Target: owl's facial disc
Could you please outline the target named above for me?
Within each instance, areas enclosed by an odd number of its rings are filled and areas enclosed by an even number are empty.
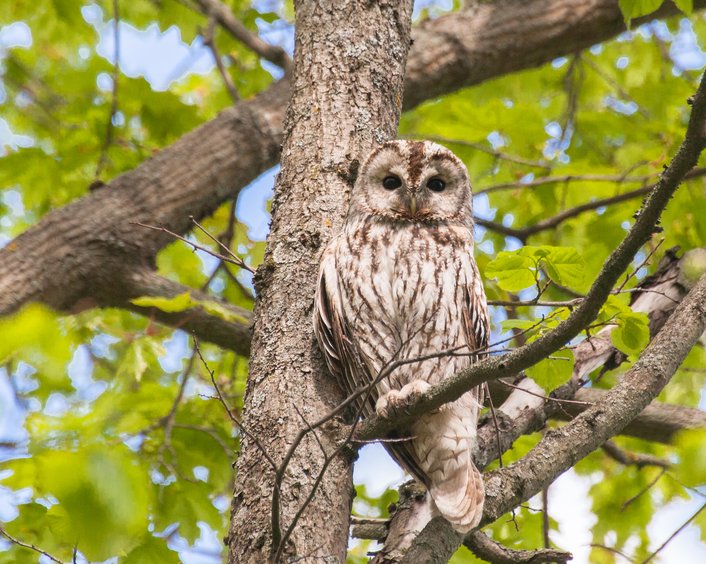
[[[462,224],[468,226],[472,225],[472,203],[469,179],[464,165],[451,151],[437,144],[426,141],[392,141],[375,148],[363,163],[352,194],[350,217],[376,217],[405,223],[414,222],[440,222]]]

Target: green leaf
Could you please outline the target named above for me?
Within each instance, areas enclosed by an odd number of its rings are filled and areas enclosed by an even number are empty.
[[[531,378],[548,393],[549,393],[565,383],[570,379],[573,369],[573,353],[569,350],[561,350],[552,354],[551,357],[543,360],[526,370],[527,375]]]
[[[535,285],[539,270],[544,269],[551,280],[563,286],[576,287],[582,284],[584,276],[584,264],[582,258],[576,250],[570,247],[543,245],[545,246],[525,246],[513,251],[503,251],[493,260],[488,263],[485,270],[486,276],[497,279],[499,287],[510,292],[515,292]]]
[[[649,320],[646,314],[641,313],[630,312],[622,312],[616,318],[617,325],[611,333],[611,340],[614,346],[619,350],[629,355],[638,355],[646,347],[649,342],[650,337],[649,328]]]
[[[543,246],[538,249],[537,256],[541,256],[541,262],[544,267],[549,278],[560,285],[573,288],[578,287],[582,284],[584,276],[584,264],[583,260],[577,251],[572,247]]]
[[[495,278],[502,289],[512,292],[516,292],[535,285],[535,275],[532,270],[535,266],[535,262],[532,258],[518,254],[518,251],[503,251],[498,254],[496,258],[488,263],[485,270],[485,275],[490,278]]]
[[[201,534],[197,523],[202,521],[217,529],[222,526],[222,516],[213,505],[209,499],[210,487],[202,481],[195,482],[178,481],[162,489],[158,510],[155,516],[155,527],[160,531],[172,524],[179,523],[179,534],[192,544]]]
[[[175,563],[180,562],[179,555],[168,547],[165,539],[156,537],[149,535],[144,538],[142,543],[133,549],[124,560],[121,560],[122,564],[162,564]]]
[[[678,9],[688,16],[692,14],[693,10],[693,0],[673,0]]]
[[[230,309],[226,305],[213,300],[200,300],[194,303],[196,303],[202,307],[209,314],[220,318],[226,321],[247,324],[248,320],[243,316],[237,314]]]
[[[71,359],[76,338],[70,323],[66,323],[55,313],[47,307],[37,304],[29,304],[15,314],[0,319],[0,364],[12,360],[25,362],[37,369],[39,378],[46,380],[53,391],[72,389],[66,373],[66,366]],[[42,395],[48,394],[48,390],[42,388]]]
[[[187,291],[170,298],[150,296],[143,296],[130,300],[132,303],[141,307],[154,307],[165,312],[181,312],[194,306],[196,302],[192,300],[190,292]]]
[[[658,9],[662,4],[664,0],[619,0],[619,5],[625,21],[629,23],[631,19],[650,14]]]
[[[691,487],[698,487],[706,484],[706,429],[691,429],[678,432],[675,441],[678,453],[679,461],[675,468],[675,472],[678,479],[685,485]]]
[[[147,526],[151,487],[148,476],[136,463],[134,456],[125,449],[105,446],[74,452],[51,451],[38,456],[38,474],[42,492],[54,496],[58,501],[67,518],[65,525],[70,532],[70,539],[76,542],[79,550],[90,560],[103,560],[117,553],[132,548]]]

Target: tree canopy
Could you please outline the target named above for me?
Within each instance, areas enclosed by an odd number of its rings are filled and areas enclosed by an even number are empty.
[[[0,6],[0,522],[0,561],[53,561],[194,562],[222,560],[241,439],[250,432],[242,424],[254,305],[271,265],[264,254],[269,212],[283,126],[293,68],[294,7],[289,2],[225,0],[136,0],[132,1],[22,0]],[[533,18],[518,17],[521,2],[416,2],[398,137],[436,140],[453,150],[467,165],[473,186],[477,260],[491,305],[494,352],[499,353],[539,340],[572,315],[638,217],[636,213],[684,142],[706,54],[701,50],[706,27],[701,3],[622,0],[600,3],[590,21],[575,22],[560,10],[586,11],[586,0],[540,2],[546,11],[556,10],[555,34],[521,35]],[[706,503],[705,357],[703,341],[694,346],[656,399],[676,424],[666,435],[640,422],[573,465],[574,483],[588,484],[591,547],[566,545],[552,514],[552,487],[487,524],[482,531],[510,549],[559,548],[600,562],[647,561],[684,525],[693,554],[706,555]],[[570,384],[598,394],[617,385],[635,366],[656,332],[652,310],[634,308],[635,290],[657,271],[661,260],[706,247],[706,167],[702,160],[685,177],[648,240],[620,274],[596,317],[525,371],[544,395]],[[501,459],[505,466],[519,460],[573,415],[571,402],[584,402],[574,388],[545,427],[519,437]],[[573,379],[578,342],[607,328],[611,360],[594,364],[579,381]],[[396,490],[371,495],[371,484],[358,483],[352,512],[359,518],[387,518]],[[441,43],[480,15],[515,28],[485,25],[482,47],[454,44],[455,61]],[[706,269],[704,255],[692,252],[680,265],[679,284],[690,290]],[[351,543],[349,562],[364,562],[373,544],[368,535]],[[497,408],[517,381],[491,387]],[[455,563],[483,561],[462,546],[450,560]],[[655,518],[677,508],[678,517],[655,531]],[[312,177],[328,164],[315,162],[305,170]],[[286,304],[259,303],[260,308],[279,307],[286,324]],[[487,471],[501,468],[496,456],[487,460]],[[309,246],[309,232],[289,246]],[[346,209],[336,209],[330,216],[337,222]],[[278,190],[275,205],[289,196]]]

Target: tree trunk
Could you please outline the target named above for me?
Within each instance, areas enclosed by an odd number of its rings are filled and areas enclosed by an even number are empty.
[[[257,298],[250,370],[244,406],[244,433],[239,460],[230,533],[230,561],[260,563],[273,558],[277,537],[284,537],[282,556],[345,562],[352,489],[350,460],[335,456],[288,540],[286,531],[309,496],[325,461],[321,450],[332,451],[339,434],[334,422],[317,432],[320,444],[310,435],[299,445],[286,470],[281,490],[281,517],[274,544],[271,524],[274,471],[262,450],[279,466],[298,431],[329,412],[344,396],[325,370],[312,336],[311,309],[320,251],[341,225],[358,162],[371,148],[395,135],[401,108],[404,71],[410,39],[412,0],[315,2],[303,0],[296,3],[296,35],[293,92],[286,119],[281,171],[275,189],[272,224],[265,259],[256,276]]]

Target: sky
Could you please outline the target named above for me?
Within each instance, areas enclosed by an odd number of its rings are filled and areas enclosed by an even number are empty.
[[[214,65],[211,55],[198,38],[191,45],[183,42],[178,28],[160,30],[155,23],[142,30],[120,23],[120,71],[131,77],[144,76],[155,90],[166,90],[192,73],[209,73]],[[559,523],[559,530],[552,533],[552,540],[560,547],[572,550],[576,563],[587,562],[591,539],[590,530],[595,518],[590,511],[589,489],[598,477],[581,477],[571,470],[560,477],[549,490],[549,504],[552,517]],[[237,204],[237,218],[248,227],[249,237],[254,240],[265,240],[270,219],[265,206],[272,195],[277,167],[262,175],[241,192]],[[354,470],[355,484],[365,484],[372,495],[380,494],[387,488],[397,486],[408,478],[379,445],[367,445],[362,449]],[[26,407],[17,404],[7,373],[0,369],[0,441],[22,439],[24,435],[21,427]],[[658,546],[701,504],[700,500],[691,499],[672,503],[656,514],[648,528],[653,548]],[[699,531],[689,526],[662,551],[660,561],[666,563],[706,562],[706,548],[699,540]],[[677,68],[701,69],[706,63],[706,56],[698,46],[690,23],[684,18],[679,34],[670,46]],[[222,543],[213,531],[203,525],[201,538],[192,548],[177,539],[173,547],[180,550],[186,564],[210,564],[221,561],[217,555]],[[99,54],[112,62],[114,45],[113,27],[99,7],[95,5],[82,9],[84,19],[98,30],[101,38],[97,48]],[[20,22],[0,28],[0,54],[10,46],[31,46],[31,32],[25,24]],[[293,45],[292,29],[262,22],[257,23],[265,40],[281,45],[291,52]],[[72,377],[85,394],[101,393],[84,378],[87,363],[79,350],[69,369]],[[11,519],[15,513],[14,505],[27,499],[29,492],[12,495],[0,487],[0,521]],[[32,146],[32,139],[12,132],[0,116],[0,147],[6,144],[14,148]],[[182,334],[175,337],[163,362],[167,364],[178,362],[187,354],[186,337]],[[449,10],[452,0],[426,0],[415,2],[415,14],[425,7],[438,11]],[[484,196],[473,200],[478,216],[491,218],[494,214]],[[562,150],[551,140],[561,138],[561,132],[549,124],[547,128],[547,151]],[[663,23],[657,23],[647,28],[641,28],[638,33],[669,34]],[[1,196],[10,207],[22,206],[19,195],[11,191]],[[278,3],[270,0],[260,0],[254,3],[264,8]],[[494,132],[489,132],[489,141],[495,145],[502,142]],[[279,71],[264,61],[262,65],[276,75]],[[0,83],[0,104],[6,96]],[[61,405],[49,405],[48,409],[61,410]],[[202,256],[206,265],[211,257]],[[630,113],[635,110],[627,107],[623,111]],[[616,65],[628,63],[616,60]],[[539,506],[534,499],[530,505]],[[8,240],[0,240],[1,246]]]

